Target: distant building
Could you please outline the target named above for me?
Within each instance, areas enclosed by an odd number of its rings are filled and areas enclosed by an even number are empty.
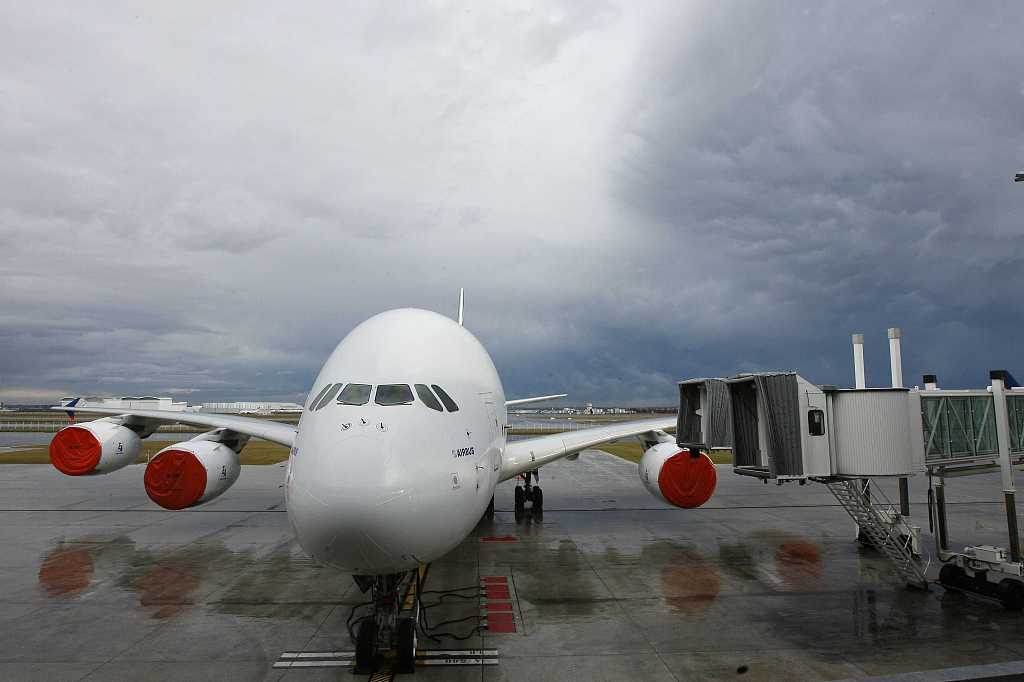
[[[202,403],[200,411],[227,414],[267,414],[300,413],[304,410],[303,406],[293,402],[262,402],[246,401],[244,402],[216,402]]]
[[[191,411],[186,402],[177,402],[168,397],[141,396],[141,397],[126,396],[118,398],[110,397],[92,396],[88,397],[65,397],[61,399],[61,405],[66,406],[77,399],[76,407],[92,407],[116,409],[146,409],[179,412]]]

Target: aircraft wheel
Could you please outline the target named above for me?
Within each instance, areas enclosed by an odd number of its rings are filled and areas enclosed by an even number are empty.
[[[525,493],[524,489],[520,486],[515,486],[515,508],[517,512],[521,511],[525,505]]]
[[[1024,609],[1024,583],[1015,579],[1006,578],[1001,581],[998,586],[997,591],[998,596],[1004,607],[1009,610],[1018,611]]]
[[[493,519],[495,514],[494,498],[493,495],[485,512],[485,517],[489,519]]]
[[[535,512],[543,510],[543,494],[541,488],[538,486],[534,486],[532,493],[532,508]]]
[[[954,564],[944,564],[940,570],[939,575],[939,581],[944,587],[961,588],[968,582],[968,578],[965,572],[961,567]]]
[[[355,658],[355,673],[372,673],[375,669],[377,630],[377,622],[372,618],[364,621],[360,624],[357,636]]]
[[[410,617],[399,621],[397,636],[397,663],[396,672],[408,674],[415,672],[416,636],[416,621]]]

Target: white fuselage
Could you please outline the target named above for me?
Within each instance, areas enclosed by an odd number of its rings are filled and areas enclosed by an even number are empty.
[[[439,558],[459,544],[480,520],[494,494],[504,453],[507,418],[503,388],[491,358],[473,334],[446,317],[425,310],[399,309],[376,315],[352,330],[338,345],[321,370],[310,393],[310,401],[299,422],[298,433],[289,459],[285,489],[289,520],[301,546],[318,561],[353,573],[371,575],[399,572]],[[410,404],[378,405],[376,398],[379,385],[439,386],[457,403],[458,411],[431,409],[415,390]],[[373,386],[366,404],[340,405],[335,394],[318,410],[316,398],[327,385],[352,383]]]

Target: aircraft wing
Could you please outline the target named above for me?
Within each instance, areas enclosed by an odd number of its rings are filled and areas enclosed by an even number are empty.
[[[607,442],[652,431],[657,431],[675,427],[678,419],[674,416],[661,418],[613,423],[606,425],[526,439],[508,442],[503,456],[500,480],[504,481],[558,459]]]
[[[287,446],[292,447],[297,432],[294,426],[266,419],[217,414],[203,414],[162,410],[130,409],[119,409],[61,406],[50,409],[62,411],[108,415],[128,415],[142,419],[165,423],[174,423],[215,428],[226,428],[232,431]]]
[[[554,394],[550,395],[533,397],[519,399],[509,400],[505,402],[506,407],[543,402],[567,397],[568,394]]]

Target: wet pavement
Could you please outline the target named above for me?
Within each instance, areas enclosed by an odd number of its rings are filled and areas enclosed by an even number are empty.
[[[823,486],[766,485],[719,467],[719,491],[703,509],[675,510],[649,497],[637,480],[635,464],[590,451],[577,462],[558,462],[541,470],[546,508],[543,518],[513,518],[511,483],[500,486],[495,521],[485,522],[459,548],[432,566],[426,590],[473,589],[459,593],[425,593],[428,622],[451,635],[420,643],[429,650],[497,649],[498,666],[420,667],[417,679],[529,680],[838,679],[1024,659],[1024,617],[987,602],[945,592],[935,585],[928,593],[906,590],[893,581],[882,558],[854,543],[852,523]],[[156,508],[144,494],[141,465],[106,476],[72,479],[42,465],[5,465],[0,474],[0,679],[260,679],[312,680],[353,678],[347,667],[317,667],[325,657],[295,655],[352,651],[345,626],[352,607],[365,599],[347,576],[313,564],[292,541],[283,507],[282,466],[245,466],[237,485],[219,500],[196,510],[173,513]],[[997,475],[952,479],[948,488],[951,544],[1006,543]],[[474,590],[483,578],[508,584],[510,617],[491,615],[491,625],[510,622],[515,633],[475,632],[481,605]],[[913,513],[929,553],[924,477],[912,481]],[[309,667],[273,667],[304,659]]]

